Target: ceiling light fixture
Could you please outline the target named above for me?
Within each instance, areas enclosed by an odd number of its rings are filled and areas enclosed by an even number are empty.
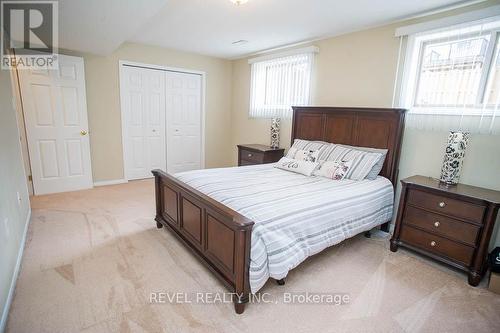
[[[238,6],[242,4],[244,4],[248,2],[248,0],[229,0],[236,5],[238,5]]]

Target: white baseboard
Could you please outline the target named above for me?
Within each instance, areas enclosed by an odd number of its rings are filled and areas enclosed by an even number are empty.
[[[96,181],[92,184],[96,187],[103,186],[121,184],[126,183],[129,181],[125,179],[116,179],[114,180],[108,180],[100,181]]]
[[[0,324],[0,332],[4,332],[6,327],[9,311],[14,295],[17,279],[19,275],[25,246],[28,229],[30,224],[31,214],[31,207],[28,212],[27,218],[23,235],[19,249],[18,254],[17,260],[14,272],[12,277],[10,289],[8,295],[2,314]]]

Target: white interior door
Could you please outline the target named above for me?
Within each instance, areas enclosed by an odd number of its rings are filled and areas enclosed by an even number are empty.
[[[19,70],[20,87],[26,126],[28,146],[35,194],[40,194],[69,191],[89,188],[93,187],[91,166],[86,99],[84,65],[83,58],[59,55],[59,70]]]
[[[121,93],[123,125],[125,172],[127,179],[140,179],[152,177],[151,170],[156,169],[165,169],[166,163],[165,134],[165,71],[122,65],[121,70]]]
[[[167,131],[167,172],[174,173],[202,168],[202,79],[201,75],[188,73],[168,71],[166,74],[166,89]]]

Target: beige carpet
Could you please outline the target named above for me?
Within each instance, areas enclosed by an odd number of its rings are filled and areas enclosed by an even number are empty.
[[[311,258],[289,274],[286,285],[280,287],[272,280],[261,290],[278,302],[248,305],[243,315],[236,315],[231,304],[221,303],[215,304],[150,304],[150,292],[185,292],[189,296],[197,292],[225,292],[222,286],[166,229],[158,230],[153,221],[153,181],[147,180],[77,192],[36,197],[32,200],[33,214],[20,275],[7,326],[7,332],[238,332],[279,332],[283,331],[304,332],[500,332],[500,296],[484,289],[485,281],[477,288],[468,286],[465,275],[434,263],[403,250],[393,253],[388,250],[388,240],[378,235],[370,239],[358,236]],[[349,295],[350,303],[346,305],[283,304],[284,292],[344,293]]]

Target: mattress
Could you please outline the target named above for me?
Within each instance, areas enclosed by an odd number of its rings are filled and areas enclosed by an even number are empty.
[[[198,170],[180,173],[173,175],[185,183],[255,222],[252,231],[251,240],[250,285],[252,293],[257,292],[269,278],[282,279],[294,268],[308,257],[357,234],[366,231],[391,220],[393,212],[393,187],[389,179],[379,176],[374,180],[353,181],[349,180],[336,181],[320,177],[310,177],[275,168],[270,164],[252,166]]]

